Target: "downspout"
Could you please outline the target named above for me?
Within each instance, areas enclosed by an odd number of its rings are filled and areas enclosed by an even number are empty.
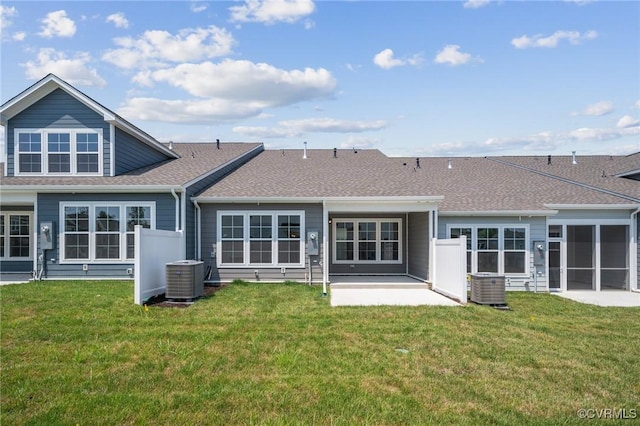
[[[200,242],[201,232],[201,209],[199,205],[197,200],[193,200],[195,208],[196,219],[195,234],[195,240],[196,248],[195,246],[196,256],[197,261],[202,259],[201,252],[201,246]]]
[[[174,188],[171,189],[171,194],[172,194],[175,200],[175,231],[179,231],[180,230],[179,223],[180,225],[179,219],[180,221],[180,205],[179,198]]]
[[[110,147],[110,176],[115,176],[115,126],[112,124],[110,124],[110,137],[109,141]]]
[[[38,212],[38,196],[36,193],[36,198],[34,203],[33,226],[33,277],[36,278],[38,269],[38,247],[39,235]],[[46,260],[43,255],[43,261],[46,262]]]
[[[181,220],[180,229],[183,233],[183,237],[187,238],[185,234],[186,230],[186,201],[187,195],[186,188],[182,186],[181,190],[182,196],[181,216],[180,214]]]
[[[639,244],[637,236],[638,234],[638,215],[640,212],[640,206],[635,211],[631,213],[631,241],[635,241],[635,249],[635,253],[630,253],[630,290],[634,292],[640,292],[640,286],[638,283],[637,269],[638,267],[637,263],[638,261],[638,244]],[[631,284],[635,281],[636,285],[635,290]],[[631,249],[634,248],[632,245]],[[635,220],[633,220],[635,215]]]
[[[329,263],[329,244],[328,240],[329,230],[329,217],[328,213],[326,200],[323,200],[323,210],[322,214],[323,218],[323,239],[322,256],[323,278],[322,282],[323,288],[323,296],[327,296],[328,269]]]

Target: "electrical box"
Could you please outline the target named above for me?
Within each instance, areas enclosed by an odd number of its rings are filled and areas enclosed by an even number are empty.
[[[319,255],[319,250],[318,231],[307,231],[307,255],[312,256]]]
[[[546,264],[545,262],[546,246],[546,241],[533,241],[533,248],[534,266],[544,268]]]
[[[40,231],[39,235],[40,241],[40,250],[50,250],[54,249],[54,235],[53,222],[40,222]]]

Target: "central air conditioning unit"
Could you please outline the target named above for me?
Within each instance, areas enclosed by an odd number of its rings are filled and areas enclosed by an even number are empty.
[[[471,291],[470,300],[475,303],[487,305],[506,305],[505,276],[488,273],[471,274]]]
[[[204,265],[203,261],[187,260],[166,263],[166,288],[165,297],[168,299],[194,299],[202,296],[204,292]]]

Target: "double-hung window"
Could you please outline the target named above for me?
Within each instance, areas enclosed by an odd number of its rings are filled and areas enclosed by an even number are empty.
[[[459,238],[466,235],[467,241],[467,273],[484,272],[517,275],[523,275],[528,273],[528,227],[515,225],[487,226],[463,226],[455,225],[448,228],[449,238]]]
[[[15,129],[16,146],[14,164],[15,175],[94,175],[100,175],[102,170],[101,163],[102,129]]]
[[[402,219],[379,219],[375,218],[369,219],[339,219],[332,219],[333,227],[333,263],[402,263],[402,258]]]
[[[135,248],[134,230],[136,225],[140,225],[145,228],[154,228],[154,203],[148,203],[126,202],[127,203],[70,203],[61,205],[61,222],[63,226],[61,238],[61,256],[63,262],[79,262],[94,261],[110,263],[130,261],[134,258]]]
[[[285,266],[304,266],[304,245],[303,235],[304,211],[245,211],[235,212],[219,211],[218,216],[217,236],[218,266],[264,266],[268,267]]]
[[[32,213],[24,212],[8,212],[4,213],[0,213],[0,258],[7,259],[26,260],[30,258],[32,253],[31,220]]]

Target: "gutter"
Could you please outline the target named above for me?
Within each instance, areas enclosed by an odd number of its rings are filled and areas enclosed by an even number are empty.
[[[529,216],[527,217],[536,216],[553,216],[558,214],[558,210],[506,210],[484,211],[449,211],[439,210],[439,216]]]

